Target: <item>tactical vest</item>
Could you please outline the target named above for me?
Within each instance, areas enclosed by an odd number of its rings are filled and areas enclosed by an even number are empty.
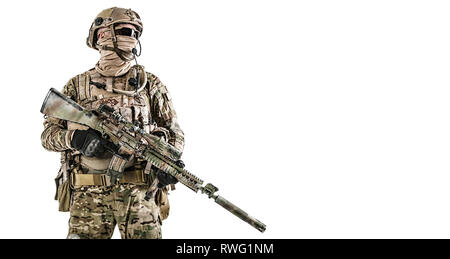
[[[130,85],[130,80],[136,79],[136,70],[137,66],[133,66],[128,73],[120,77],[105,77],[100,74],[94,69],[88,71],[77,76],[77,96],[76,101],[82,106],[88,109],[98,109],[101,104],[105,104],[117,111],[128,120],[139,125],[149,134],[154,127],[151,123],[150,106],[150,95],[147,87],[134,96],[130,96],[123,94],[114,92],[113,89],[131,91],[135,90],[134,86]],[[108,153],[102,158],[80,156],[80,162],[84,170],[89,170],[93,172],[106,170],[112,155]],[[68,130],[81,129],[87,129],[87,127],[74,123],[68,123]],[[129,167],[136,163],[136,160],[131,160],[126,167]],[[140,81],[143,82],[145,74],[141,72]]]

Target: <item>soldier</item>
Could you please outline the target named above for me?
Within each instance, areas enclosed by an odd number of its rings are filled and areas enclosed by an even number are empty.
[[[41,136],[42,146],[49,151],[61,152],[61,168],[56,179],[57,193],[55,198],[59,201],[59,211],[70,211],[69,229],[68,238],[110,238],[117,223],[122,238],[161,238],[161,223],[169,214],[169,203],[167,197],[170,185],[173,190],[176,179],[142,160],[132,157],[126,165],[120,182],[113,183],[107,169],[112,156],[106,147],[108,143],[99,133],[82,125],[48,117],[44,123],[45,128]],[[144,66],[131,64],[141,52],[136,50],[143,28],[139,15],[130,9],[113,7],[102,11],[95,19],[91,26],[86,45],[100,52],[100,59],[93,69],[71,78],[63,89],[63,93],[87,109],[96,109],[102,104],[107,104],[147,132],[161,137],[182,153],[184,145],[184,135],[178,124],[175,112],[167,89],[155,75],[144,71]]]

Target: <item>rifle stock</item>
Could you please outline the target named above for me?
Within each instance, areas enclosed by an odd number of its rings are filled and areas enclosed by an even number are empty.
[[[51,88],[47,94],[41,108],[40,112],[46,115],[63,120],[75,122],[88,126],[93,129],[98,130],[99,126],[99,119],[92,112],[85,109],[77,103],[53,88]]]

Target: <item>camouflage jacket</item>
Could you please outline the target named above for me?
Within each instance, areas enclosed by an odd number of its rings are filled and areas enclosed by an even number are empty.
[[[150,73],[146,73],[147,79],[147,87],[140,94],[148,101],[148,105],[135,104],[139,106],[139,114],[141,122],[149,124],[143,126],[160,127],[168,130],[168,143],[172,145],[182,153],[184,146],[184,134],[178,124],[176,114],[169,94],[164,84],[154,75]],[[66,95],[84,107],[90,109],[97,108],[103,96],[108,94],[103,90],[97,89],[99,84],[107,81],[105,77],[101,76],[94,68],[84,73],[71,78],[64,87],[62,93]],[[68,122],[52,118],[46,118],[44,125],[44,129],[41,135],[41,141],[44,148],[50,151],[61,152],[73,150],[70,144],[72,134],[74,130],[68,127]],[[135,119],[135,109],[128,109],[123,107],[128,106],[129,100],[133,102],[132,98],[121,94],[114,94],[116,100],[105,98],[107,104],[118,110],[132,121]],[[120,77],[113,78],[114,86],[125,88],[128,73]],[[79,88],[85,84],[87,88]],[[89,94],[89,98],[85,97]],[[85,89],[88,89],[85,94]],[[146,130],[151,132],[151,129]]]

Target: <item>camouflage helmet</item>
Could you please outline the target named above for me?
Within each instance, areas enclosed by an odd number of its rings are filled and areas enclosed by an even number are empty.
[[[104,10],[97,15],[92,24],[89,31],[89,35],[86,42],[89,47],[98,50],[96,45],[97,39],[97,30],[101,28],[105,28],[109,27],[113,33],[113,37],[115,38],[114,31],[114,26],[117,24],[130,24],[135,25],[139,33],[139,37],[142,33],[143,29],[143,25],[139,15],[134,11],[130,9],[119,8],[117,7],[113,7]]]

